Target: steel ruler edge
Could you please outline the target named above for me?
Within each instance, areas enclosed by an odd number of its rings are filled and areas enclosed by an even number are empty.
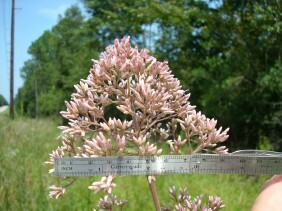
[[[54,176],[96,176],[119,175],[154,175],[177,174],[236,174],[253,175],[272,174],[270,175],[278,174],[282,174],[282,156],[256,155],[239,155],[227,154],[223,155],[213,154],[196,154],[192,155],[173,155],[151,156],[134,156],[112,157],[84,158],[75,158],[71,157],[67,158],[55,158],[55,167]]]

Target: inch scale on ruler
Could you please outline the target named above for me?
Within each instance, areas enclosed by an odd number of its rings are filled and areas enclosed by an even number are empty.
[[[214,154],[175,155],[151,156],[135,156],[113,157],[85,158],[59,158],[55,159],[55,170],[54,174],[57,176],[96,176],[119,175],[152,175],[175,174],[190,174],[194,173],[207,174],[244,174],[248,175],[275,174],[282,174],[282,153],[270,151],[252,150],[241,150],[233,153],[220,155]]]

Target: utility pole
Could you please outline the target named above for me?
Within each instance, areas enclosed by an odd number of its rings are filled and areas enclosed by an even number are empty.
[[[14,33],[15,15],[15,0],[12,0],[12,5],[11,28],[11,46],[10,63],[10,118],[13,119],[14,119]]]

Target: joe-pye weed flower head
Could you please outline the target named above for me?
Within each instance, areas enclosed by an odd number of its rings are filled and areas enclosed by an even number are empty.
[[[73,93],[69,102],[65,102],[67,109],[61,112],[62,116],[68,120],[68,126],[59,127],[62,131],[62,146],[50,154],[50,160],[47,164],[54,166],[54,158],[66,156],[75,157],[98,157],[132,155],[162,155],[161,143],[167,143],[171,154],[192,154],[204,151],[212,153],[226,153],[227,149],[223,146],[217,146],[219,142],[224,142],[228,137],[227,133],[228,129],[216,128],[217,120],[208,118],[195,110],[195,106],[190,105],[189,100],[190,95],[183,90],[178,79],[174,77],[167,62],[160,62],[150,55],[148,50],[131,47],[129,37],[121,40],[116,39],[113,45],[107,47],[105,52],[101,54],[100,60],[93,60],[93,65],[87,78],[81,80],[79,84],[75,85],[76,93]],[[100,182],[95,182],[88,188],[97,192],[102,191],[108,196],[115,186],[113,176],[103,177]],[[60,197],[64,191],[54,191],[54,185],[50,197]],[[117,109],[120,115],[107,117],[110,109]],[[69,184],[61,188],[65,190]]]

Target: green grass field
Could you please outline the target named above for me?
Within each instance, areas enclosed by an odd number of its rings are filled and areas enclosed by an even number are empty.
[[[48,174],[48,167],[44,163],[49,157],[49,153],[58,146],[59,142],[56,138],[59,134],[55,121],[48,119],[39,119],[17,118],[13,121],[9,120],[7,113],[0,113],[0,210],[93,210],[101,195],[96,195],[87,188],[97,178],[89,177],[85,177],[81,178],[67,190],[63,197],[57,199],[49,199],[49,186],[53,184],[58,184],[60,179]],[[169,202],[168,188],[172,186],[181,187],[187,186],[190,194],[194,197],[203,193],[205,198],[210,195],[221,196],[226,206],[224,210],[237,211],[249,210],[267,176],[261,176],[215,175],[170,175],[168,176],[158,176],[156,182],[158,194],[161,202]],[[125,210],[154,210],[154,207],[146,178],[143,176],[126,176],[117,178],[116,182],[118,187],[112,192],[120,197],[124,197],[128,199]]]

